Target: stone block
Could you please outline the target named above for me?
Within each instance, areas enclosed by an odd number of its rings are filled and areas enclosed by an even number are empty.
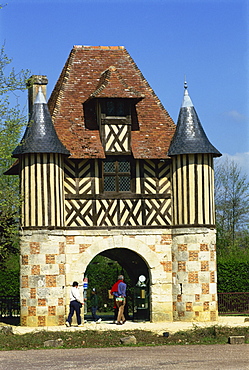
[[[200,271],[200,262],[198,261],[190,261],[186,262],[186,270],[189,272],[196,271]]]
[[[14,334],[13,331],[13,330],[12,326],[8,325],[0,325],[0,333],[3,334],[7,335]]]
[[[60,338],[57,339],[44,341],[46,342],[44,342],[44,347],[56,347],[63,346],[64,343],[62,339]]]
[[[231,344],[241,344],[245,343],[245,336],[230,336],[228,339],[228,343]]]
[[[199,261],[209,261],[210,257],[210,252],[202,251],[200,251],[199,254]]]
[[[199,283],[209,283],[210,281],[210,272],[206,271],[199,271]]]
[[[27,319],[26,323],[27,322],[26,326],[33,327],[37,327],[38,325],[38,317],[36,316],[28,316]]]
[[[173,320],[173,313],[171,309],[171,312],[156,312],[152,311],[151,314],[151,318],[152,322],[156,323],[157,322],[172,322]]]
[[[184,284],[182,290],[183,288],[183,292],[186,296],[187,295],[201,294],[201,286],[202,285],[193,283],[191,284]]]
[[[46,306],[38,306],[37,309],[37,316],[47,316],[48,314],[48,307]]]
[[[120,338],[120,343],[125,345],[130,344],[136,344],[137,342],[136,338],[133,334],[132,336],[128,336],[126,337]]]
[[[47,316],[47,326],[56,326],[60,325],[58,323],[58,316]]]

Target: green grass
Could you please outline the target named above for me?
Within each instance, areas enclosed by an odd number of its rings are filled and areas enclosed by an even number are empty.
[[[68,332],[64,331],[58,332],[51,332],[43,331],[22,335],[6,334],[0,333],[0,350],[13,350],[44,349],[44,343],[46,340],[62,338],[64,344],[59,348],[90,348],[117,347],[121,346],[120,341],[121,337],[133,335],[137,338],[137,346],[177,345],[196,344],[224,344],[228,342],[228,337],[232,335],[244,335],[246,339],[246,343],[249,343],[249,327],[240,327],[232,328],[217,326],[210,326],[212,327],[202,328],[194,327],[193,329],[185,331],[180,331],[171,335],[167,338],[152,332],[139,330],[127,331],[93,331],[88,330],[73,332]]]

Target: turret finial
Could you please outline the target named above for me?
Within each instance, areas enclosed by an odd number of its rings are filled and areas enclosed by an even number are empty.
[[[186,76],[185,74],[184,81],[184,89],[186,90],[188,86],[187,85]]]

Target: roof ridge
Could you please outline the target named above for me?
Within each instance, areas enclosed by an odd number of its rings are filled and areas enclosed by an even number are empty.
[[[83,45],[74,45],[73,48],[78,49],[83,48],[81,49],[97,50],[95,49],[104,50],[123,50],[126,48],[123,46],[99,46]]]
[[[75,54],[76,53],[74,49],[73,48],[70,52],[66,62],[57,82],[49,99],[48,104],[49,110],[53,112],[51,116],[53,120],[60,107],[61,99],[64,90],[63,85],[65,85],[66,81],[69,77],[70,71],[71,66],[72,66]],[[52,95],[54,91],[55,93],[55,101],[54,107],[51,107],[52,103],[53,104],[52,100],[54,97]],[[57,88],[58,90],[58,94],[56,94]]]

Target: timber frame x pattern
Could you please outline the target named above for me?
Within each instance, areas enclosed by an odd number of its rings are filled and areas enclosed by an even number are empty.
[[[147,226],[151,226],[171,225],[171,206],[170,171],[169,160],[162,161],[158,160],[137,160],[126,158],[126,162],[122,157],[121,163],[129,164],[128,169],[131,169],[130,173],[124,171],[125,176],[115,177],[115,173],[109,177],[113,183],[105,185],[105,181],[108,176],[104,176],[104,172],[105,160],[97,162],[97,160],[71,160],[67,159],[65,162],[65,191],[66,227],[119,226],[117,227]],[[115,181],[120,183],[125,189],[117,191],[112,185]],[[110,164],[116,165],[115,157]],[[112,191],[108,191],[110,187]],[[122,182],[123,178],[124,186]]]

